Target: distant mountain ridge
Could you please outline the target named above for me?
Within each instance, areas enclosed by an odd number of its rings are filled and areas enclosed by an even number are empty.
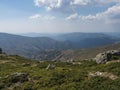
[[[43,59],[52,60],[54,55],[55,58],[57,58],[61,57],[61,52],[63,55],[63,52],[68,50],[72,50],[76,49],[77,50],[85,48],[91,48],[106,45],[117,43],[120,41],[120,39],[115,37],[104,34],[98,33],[77,33],[59,34],[51,35],[43,36],[45,35],[39,37],[35,37],[16,35],[4,33],[0,33],[0,46],[3,50],[9,54],[17,54],[26,57],[34,59]],[[60,57],[57,57],[58,56]]]
[[[51,49],[55,50],[58,49],[56,50],[61,50],[70,48],[71,47],[67,44],[69,43],[57,41],[47,37],[28,37],[16,35],[8,34],[4,33],[0,33],[0,46],[3,50],[4,51],[10,54],[16,54],[29,57],[31,58],[36,52],[40,51],[49,50],[53,50]]]
[[[120,39],[117,35],[119,34],[116,34],[116,37],[114,33],[114,35],[103,33],[87,33],[75,32],[77,33],[73,33],[57,34],[43,34],[35,33],[23,34],[23,35],[31,37],[43,37],[43,36],[51,38],[55,40],[60,41],[68,42],[72,47],[72,48],[76,49],[83,48],[87,48],[96,47],[104,45],[112,44],[120,41]]]

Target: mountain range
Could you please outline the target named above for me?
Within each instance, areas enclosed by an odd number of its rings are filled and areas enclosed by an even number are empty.
[[[59,58],[63,56],[62,54],[65,53],[64,55],[66,55],[66,52],[70,53],[70,52],[74,53],[73,52],[79,51],[80,54],[82,52],[80,51],[88,48],[99,47],[101,47],[100,46],[112,44],[119,43],[120,39],[120,38],[116,37],[116,36],[100,33],[76,33],[58,34],[32,34],[24,35],[26,34],[18,35],[4,33],[0,33],[0,46],[3,50],[3,51],[8,53],[9,54],[15,54],[23,56],[29,58],[41,60],[51,60]]]
[[[29,57],[31,58],[34,53],[46,50],[53,50],[51,49],[56,50],[54,49],[61,50],[70,48],[68,44],[68,43],[60,41],[57,41],[47,37],[33,37],[35,38],[31,37],[27,37],[16,35],[8,34],[4,33],[0,33],[0,46],[3,50],[3,51],[8,53],[9,54],[16,54]]]
[[[120,38],[120,36],[119,38],[120,33],[87,33],[75,32],[77,33],[72,33],[56,34],[47,34],[31,33],[22,34],[20,35],[31,37],[41,37],[45,36],[43,37],[48,37],[58,41],[62,41],[67,42],[72,46],[72,48],[76,49],[83,48],[88,48],[100,46],[105,45],[112,44],[118,42],[119,42]]]

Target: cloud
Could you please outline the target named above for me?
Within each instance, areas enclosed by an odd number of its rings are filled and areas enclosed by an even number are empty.
[[[120,0],[94,0],[94,2],[102,3],[106,3],[106,4],[110,3],[114,3],[112,2],[116,3],[120,2]]]
[[[72,5],[87,5],[92,1],[90,0],[73,0],[69,3]]]
[[[77,19],[88,20],[103,20],[107,23],[111,23],[115,22],[113,23],[117,22],[115,23],[119,22],[120,16],[120,12],[119,14],[120,8],[119,10],[120,6],[120,0],[34,0],[36,6],[40,7],[44,7],[46,10],[47,11],[53,11],[51,10],[58,12],[62,12],[67,13],[68,17],[66,17],[66,20],[73,20]],[[87,5],[93,5],[90,7],[94,7],[95,9],[94,5],[103,5],[104,7],[105,3],[107,5],[112,3],[116,4],[114,5],[113,6],[108,8],[106,11],[102,12],[100,12],[94,15],[90,14],[86,15],[87,16],[82,15],[78,15],[78,13],[81,14],[78,9],[80,8],[78,7],[85,6],[89,8]],[[30,17],[30,19],[40,18],[52,20],[56,18],[53,16],[44,16],[37,14],[35,15]],[[67,12],[71,12],[69,13]]]
[[[105,11],[100,13],[98,13],[95,15],[79,16],[80,19],[85,20],[103,20],[107,23],[120,23],[120,5],[116,5],[114,6],[113,6],[109,8]]]
[[[80,19],[85,20],[95,20],[96,18],[97,17],[92,15],[89,15],[85,16],[79,16]]]
[[[29,17],[29,19],[35,19],[48,20],[54,20],[55,18],[55,16],[48,16],[50,15],[44,16],[40,14],[36,14],[34,15]]]
[[[42,7],[42,6],[46,8],[46,10],[50,11],[52,9],[56,8],[60,8],[62,4],[62,0],[34,0],[36,6],[41,7]]]
[[[39,14],[35,14],[35,15],[29,17],[29,19],[35,19],[43,17]]]
[[[112,7],[108,8],[108,10],[100,14],[99,13],[99,17],[106,20],[107,23],[120,23],[120,4],[118,5],[116,5]],[[102,18],[102,17],[103,17],[104,18]]]
[[[47,12],[51,12],[51,11],[59,13],[57,12],[59,12],[63,14],[69,15],[73,13],[82,13],[78,10],[80,9],[80,10],[84,9],[84,7],[89,9],[90,7],[93,8],[99,7],[102,8],[106,7],[106,5],[110,6],[108,5],[113,5],[119,3],[120,3],[120,0],[34,0],[35,6],[36,6],[41,9],[41,7],[45,9],[45,13],[47,10]],[[90,16],[86,18],[91,18]],[[83,18],[85,18],[84,16]],[[92,18],[94,18],[93,16]]]
[[[72,14],[66,18],[66,20],[70,20],[77,19],[78,18],[78,14],[77,13],[73,13],[75,14]]]

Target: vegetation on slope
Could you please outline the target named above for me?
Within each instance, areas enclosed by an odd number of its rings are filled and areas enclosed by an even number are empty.
[[[16,55],[16,56],[1,54],[0,57],[0,90],[119,90],[120,88],[120,62],[118,62],[120,59],[118,56],[117,58],[117,62],[112,62],[105,64],[96,64],[95,62],[91,61],[72,62],[52,62],[34,61],[30,60],[20,57]],[[93,76],[89,75],[90,73],[95,73],[96,72],[102,72],[110,74],[114,77],[117,77],[114,79],[112,79],[106,76],[95,75],[93,74]],[[55,68],[47,69],[45,68],[50,64],[56,65],[55,66]]]

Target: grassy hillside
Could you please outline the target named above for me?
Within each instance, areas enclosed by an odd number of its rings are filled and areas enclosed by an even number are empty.
[[[98,54],[109,50],[116,50],[120,49],[120,43],[115,43],[117,44],[113,44],[99,47],[92,48],[88,49],[74,50],[66,50],[62,51],[62,57],[59,58],[59,60],[63,60],[61,61],[73,59],[74,60],[81,60],[93,58]]]
[[[2,54],[1,56],[0,54],[0,90],[120,90],[120,64],[119,57],[117,61],[106,63],[108,64],[99,64],[99,65],[92,61],[70,62],[72,63],[62,62],[41,62],[29,60],[18,56],[10,56]],[[50,64],[55,66],[55,68],[51,68],[47,69],[45,68]]]

